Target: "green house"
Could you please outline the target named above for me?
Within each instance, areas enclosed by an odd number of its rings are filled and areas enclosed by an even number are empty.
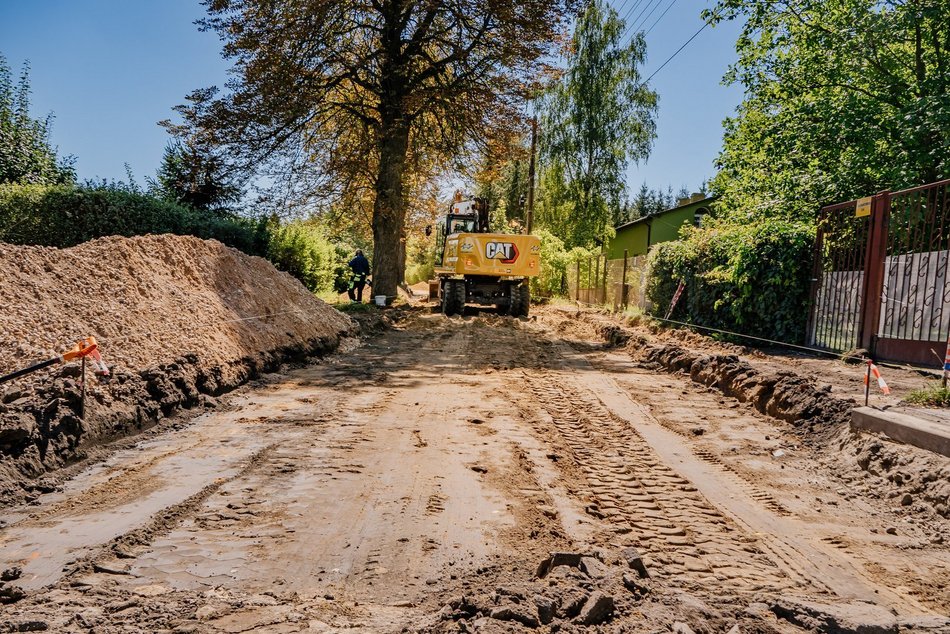
[[[625,249],[629,257],[647,254],[651,246],[659,243],[678,239],[681,227],[686,224],[701,225],[702,219],[712,211],[711,205],[715,198],[699,194],[694,194],[689,198],[681,199],[676,207],[643,217],[616,227],[616,236],[609,241],[607,251],[608,259],[623,259]]]

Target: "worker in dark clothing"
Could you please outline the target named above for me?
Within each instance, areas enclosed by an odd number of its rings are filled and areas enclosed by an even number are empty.
[[[362,295],[363,289],[367,281],[367,277],[370,273],[370,266],[368,261],[361,250],[357,250],[354,258],[348,264],[351,270],[351,278],[348,293],[350,300],[358,303],[362,303]]]

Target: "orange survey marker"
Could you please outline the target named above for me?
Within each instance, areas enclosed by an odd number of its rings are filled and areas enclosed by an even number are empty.
[[[77,342],[73,348],[63,354],[37,363],[22,369],[0,377],[0,384],[9,381],[58,363],[64,363],[78,359],[86,359],[92,366],[95,373],[101,377],[107,377],[110,373],[100,354],[98,344],[95,338],[90,336]]]
[[[92,366],[94,373],[100,376],[109,376],[109,371],[103,360],[95,337],[91,336],[80,340],[70,351],[63,354],[61,358],[62,362],[66,362],[75,359],[85,358]]]
[[[877,380],[880,390],[886,395],[890,395],[890,389],[883,378],[879,370],[875,364],[868,359],[869,373],[867,374],[872,374]],[[864,380],[866,387],[868,384],[868,375],[866,375]]]

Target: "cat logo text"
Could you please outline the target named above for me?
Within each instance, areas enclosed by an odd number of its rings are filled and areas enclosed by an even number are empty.
[[[508,242],[487,242],[485,251],[487,259],[497,259],[506,264],[510,264],[516,261],[518,256],[518,250],[514,243]]]

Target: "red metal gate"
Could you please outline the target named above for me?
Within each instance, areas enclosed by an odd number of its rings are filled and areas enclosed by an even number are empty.
[[[947,281],[950,253],[950,179],[937,183],[895,192],[883,192],[867,199],[822,208],[819,222],[808,336],[810,345],[833,350],[867,349],[878,358],[927,365],[942,365],[950,322],[950,286]]]

